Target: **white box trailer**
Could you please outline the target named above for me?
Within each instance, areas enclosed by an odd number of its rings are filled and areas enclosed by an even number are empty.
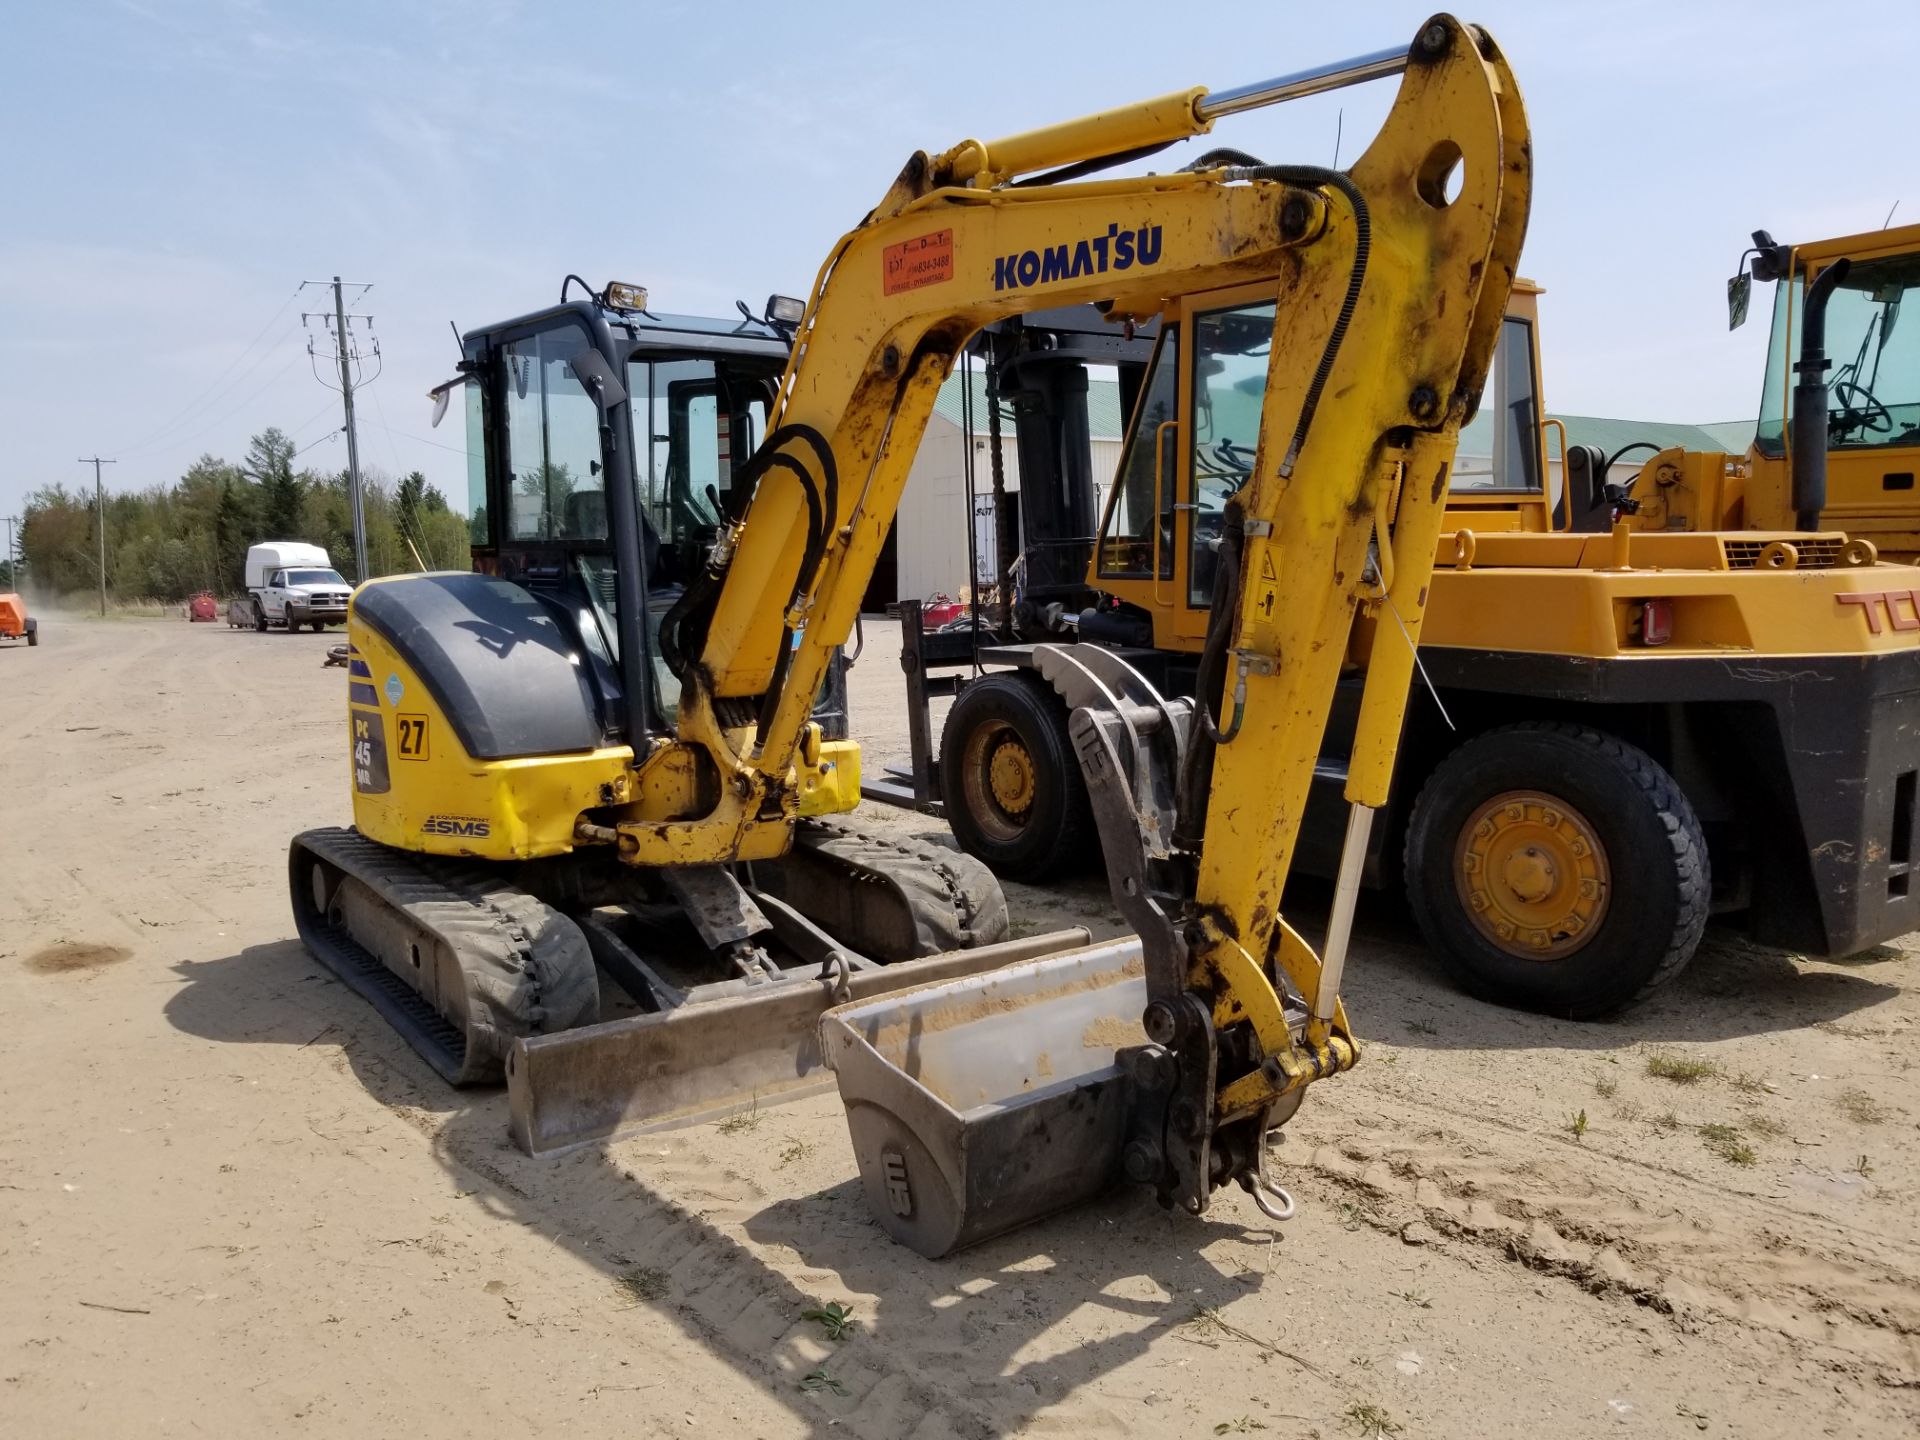
[[[332,624],[345,623],[352,588],[334,568],[325,548],[303,542],[272,541],[250,546],[245,560],[245,577],[251,602],[253,627],[264,632],[271,625],[283,626],[289,634],[308,624],[317,632]]]
[[[305,568],[332,569],[332,562],[324,547],[303,542],[273,541],[254,545],[249,548],[245,562],[245,584],[250,591],[267,587],[274,571],[289,568]]]

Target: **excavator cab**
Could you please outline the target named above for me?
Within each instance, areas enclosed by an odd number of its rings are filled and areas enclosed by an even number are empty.
[[[469,510],[475,570],[520,585],[567,613],[595,667],[609,710],[634,696],[635,719],[649,731],[667,728],[677,708],[678,680],[658,659],[658,624],[697,569],[736,497],[734,459],[753,453],[789,354],[787,336],[771,321],[709,319],[622,309],[604,302],[604,294],[631,295],[636,287],[621,287],[464,335],[462,366],[469,455]],[[845,739],[844,703],[835,705],[830,738]],[[630,670],[620,657],[629,642],[647,658]],[[631,537],[617,533],[616,518],[633,526]]]

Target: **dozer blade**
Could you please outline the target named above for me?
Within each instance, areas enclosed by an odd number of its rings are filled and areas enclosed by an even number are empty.
[[[649,1130],[691,1123],[828,1089],[834,1082],[822,1064],[819,1018],[836,1003],[869,999],[912,987],[964,977],[1086,946],[1090,932],[1076,928],[852,972],[839,994],[826,981],[796,980],[660,1012],[517,1039],[508,1052],[506,1068],[512,1136],[527,1154],[545,1155]]]

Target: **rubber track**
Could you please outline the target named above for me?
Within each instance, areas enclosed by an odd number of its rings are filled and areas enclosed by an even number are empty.
[[[309,831],[295,838],[291,874],[293,910],[303,939],[318,958],[372,1004],[451,1084],[492,1083],[503,1078],[505,1056],[513,1038],[590,1023],[598,1014],[597,973],[583,936],[572,922],[530,894],[506,884],[486,866],[392,850],[348,829]],[[345,929],[315,911],[299,865],[301,851],[366,885],[380,900],[441,940],[458,960],[466,988],[465,1028],[438,1009]]]
[[[843,940],[885,961],[895,961],[998,942],[1006,938],[1010,924],[1006,899],[997,879],[982,862],[964,853],[912,842],[877,837],[838,823],[812,819],[799,825],[793,847],[816,862],[827,864],[853,886],[884,887],[893,903],[905,907],[915,939],[910,953],[881,953],[868,937],[848,935]],[[808,903],[810,896],[777,886],[777,892],[833,931],[832,918]]]

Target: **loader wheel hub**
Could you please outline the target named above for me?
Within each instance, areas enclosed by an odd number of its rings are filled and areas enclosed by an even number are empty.
[[[962,760],[963,794],[960,798],[970,816],[986,835],[1000,843],[1015,843],[1025,831],[1039,793],[1040,771],[1028,746],[1011,724],[995,720],[976,725],[966,735]]]
[[[1024,744],[1015,736],[1008,733],[994,749],[990,766],[990,781],[994,800],[1004,812],[1015,815],[1022,814],[1031,806],[1036,788],[1033,761]]]
[[[1500,949],[1516,957],[1542,961],[1558,960],[1584,947],[1598,931],[1609,904],[1610,874],[1604,846],[1587,817],[1560,799],[1535,791],[1511,791],[1495,796],[1479,807],[1462,827],[1455,854],[1455,878],[1460,898],[1475,926]]]

